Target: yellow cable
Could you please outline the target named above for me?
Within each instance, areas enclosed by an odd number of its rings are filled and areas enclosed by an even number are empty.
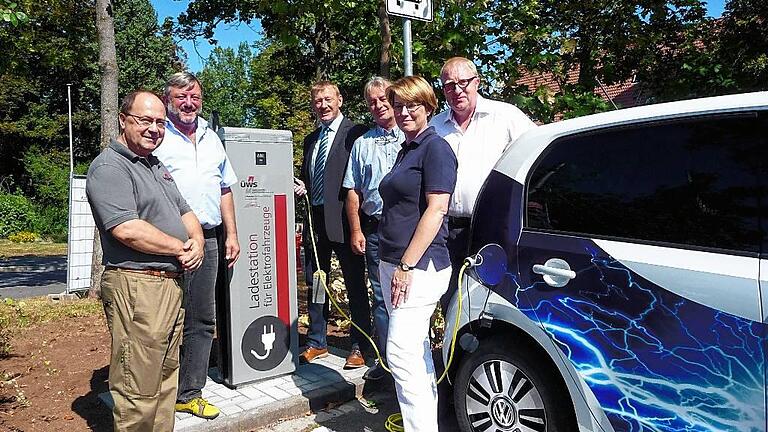
[[[454,354],[454,349],[460,321],[460,316],[462,309],[463,297],[461,288],[463,284],[463,278],[465,270],[469,267],[469,263],[464,263],[458,275],[458,309],[454,326],[451,342],[448,360],[444,370],[437,382],[438,385],[446,376],[452,362]],[[385,423],[386,430],[390,432],[404,432],[404,428],[402,425],[402,415],[399,413],[395,413],[388,417]],[[444,315],[447,311],[443,311]]]
[[[448,361],[442,374],[436,384],[440,384],[447,374],[453,359],[456,339],[460,321],[460,316],[462,309],[463,298],[461,289],[465,270],[469,267],[469,263],[464,263],[458,274],[458,310],[456,315],[449,353]],[[347,320],[369,341],[374,349],[380,365],[389,373],[391,372],[382,358],[378,349],[372,338],[357,325],[350,318],[341,308],[335,300],[325,281],[319,278],[322,282],[324,288],[328,296],[332,303],[341,315]],[[404,428],[402,425],[402,416],[399,412],[389,416],[385,423],[386,430],[390,432],[404,432]],[[319,259],[316,252],[316,245],[315,241],[311,215],[311,205],[307,193],[304,196],[306,202],[310,236],[312,243],[317,270],[320,270]]]
[[[394,414],[390,415],[387,419],[385,423],[385,429],[390,432],[404,432],[404,428],[402,424],[402,416],[399,412]]]
[[[458,277],[458,307],[449,351],[449,356],[443,372],[439,379],[437,380],[437,384],[440,384],[447,374],[452,362],[454,353],[456,339],[459,327],[463,299],[462,292],[463,278],[465,269],[469,267],[469,264],[465,262],[459,272]],[[444,316],[447,311],[443,311]]]
[[[375,352],[380,365],[389,373],[391,374],[391,370],[387,366],[378,349],[371,337],[356,324],[351,319],[341,308],[335,300],[326,283],[322,278],[319,278],[322,282],[324,288],[328,296],[332,303],[341,315],[369,341]],[[317,254],[311,215],[311,205],[309,199],[308,194],[304,195],[306,201],[310,235],[312,242],[313,249],[317,270],[320,270],[319,259]]]

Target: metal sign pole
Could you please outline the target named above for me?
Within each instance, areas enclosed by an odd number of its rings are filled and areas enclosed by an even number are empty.
[[[403,18],[403,33],[404,55],[404,72],[405,76],[413,76],[412,65],[412,51],[411,28],[411,20],[408,18]]]
[[[73,143],[72,120],[71,95],[71,84],[67,84],[68,102],[68,112],[69,142],[70,164],[70,177],[74,171],[73,158]]]
[[[403,17],[403,36],[404,76],[413,76],[412,54],[411,19],[423,21],[432,21],[432,0],[385,0],[388,14]]]

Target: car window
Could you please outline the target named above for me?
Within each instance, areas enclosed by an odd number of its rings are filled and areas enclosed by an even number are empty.
[[[766,152],[764,127],[758,127],[759,117],[753,114],[700,118],[607,130],[561,139],[553,142],[535,166],[528,182],[526,227],[586,235],[725,249],[746,252],[758,252],[761,239],[758,220],[760,191],[757,180]]]

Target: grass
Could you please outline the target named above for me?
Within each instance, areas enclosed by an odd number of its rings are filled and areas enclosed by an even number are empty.
[[[67,254],[67,243],[58,243],[39,241],[28,243],[15,243],[5,239],[0,239],[0,258],[4,258],[20,256],[58,256]]]
[[[34,298],[22,300],[15,300],[7,298],[0,301],[0,358],[9,355],[11,351],[10,340],[12,335],[23,329],[40,324],[72,317],[87,317],[102,313],[102,305],[99,300],[88,298],[67,302],[52,302],[45,298]]]

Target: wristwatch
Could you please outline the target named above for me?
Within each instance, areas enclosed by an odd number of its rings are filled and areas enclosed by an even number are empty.
[[[406,272],[408,272],[416,268],[416,266],[411,266],[401,261],[398,265],[398,268],[403,271]]]

